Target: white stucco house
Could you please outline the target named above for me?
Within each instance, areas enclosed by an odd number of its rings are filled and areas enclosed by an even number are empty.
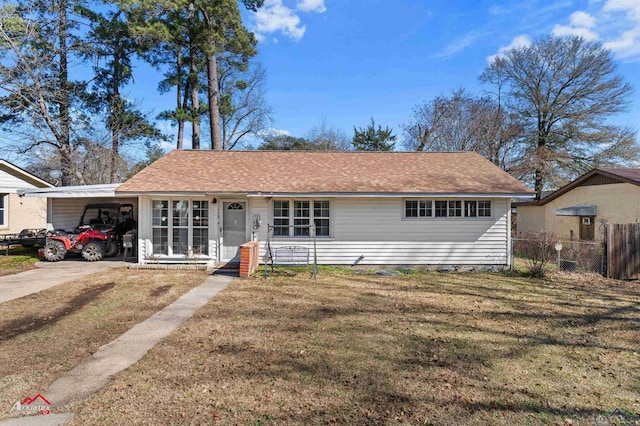
[[[342,265],[464,265],[505,266],[510,264],[510,198],[515,197],[533,197],[533,191],[477,153],[277,151],[231,151],[177,150],[169,153],[120,185],[34,191],[29,196],[48,196],[51,227],[75,226],[83,206],[91,202],[125,202],[134,204],[138,225],[138,259],[139,263],[226,262],[237,260],[239,245],[249,241],[259,241],[262,255],[269,239],[272,249],[291,246],[312,248],[309,225],[315,225],[318,263]]]
[[[46,200],[42,199],[20,197],[19,192],[26,189],[31,189],[50,188],[52,185],[5,160],[0,160],[0,234],[14,234],[19,232],[24,229],[36,229],[45,228],[46,222]]]

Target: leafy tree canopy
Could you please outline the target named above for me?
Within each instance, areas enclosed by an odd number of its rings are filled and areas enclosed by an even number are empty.
[[[366,128],[358,128],[354,127],[354,136],[352,141],[353,149],[361,151],[391,151],[394,149],[395,145],[396,136],[392,134],[392,130],[388,127],[383,129],[379,124],[377,129],[373,117],[370,123]]]

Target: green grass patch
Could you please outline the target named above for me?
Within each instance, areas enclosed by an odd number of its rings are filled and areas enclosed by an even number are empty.
[[[35,268],[35,266],[40,260],[37,254],[37,248],[25,248],[21,246],[12,246],[7,254],[6,250],[0,250],[0,275],[9,275]]]

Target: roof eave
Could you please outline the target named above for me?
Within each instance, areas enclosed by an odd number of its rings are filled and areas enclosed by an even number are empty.
[[[18,193],[21,196],[31,197],[62,198],[96,197],[115,197],[116,195],[115,191],[121,184],[104,184],[102,185],[63,186],[61,187],[39,188],[19,190]]]
[[[16,173],[21,175],[23,180],[28,181],[36,185],[41,185],[41,188],[50,188],[54,186],[51,183],[47,182],[19,167],[5,160],[0,160],[0,164],[6,167]]]
[[[244,196],[252,198],[256,198],[263,197],[267,198],[278,197],[308,197],[312,196],[317,197],[342,198],[398,198],[421,197],[435,198],[439,197],[454,198],[532,198],[536,195],[532,193],[511,192],[507,193],[500,192],[488,193],[475,192],[465,193],[458,192],[454,193],[412,192],[300,192],[279,192],[275,191],[271,192],[231,192],[209,191],[124,191],[116,190],[117,195],[144,196],[184,196],[184,195],[205,197],[210,196]]]
[[[578,186],[593,176],[598,174],[627,183],[634,184],[632,185],[640,186],[640,182],[600,169],[593,169],[578,178],[555,191],[554,192],[538,201],[535,205],[541,206],[560,197]]]

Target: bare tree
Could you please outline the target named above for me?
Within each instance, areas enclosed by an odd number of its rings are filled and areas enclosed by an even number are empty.
[[[267,103],[265,97],[265,86],[266,72],[264,67],[260,64],[256,64],[244,70],[240,67],[228,63],[223,60],[218,60],[219,106],[222,150],[232,150],[242,141],[250,136],[257,136],[268,127],[271,121],[272,109]]]
[[[314,126],[310,131],[306,138],[307,140],[316,145],[322,150],[333,150],[346,151],[350,149],[351,143],[350,139],[344,131],[334,127],[327,121],[326,117],[323,117],[318,125]]]
[[[403,126],[404,132],[404,144],[406,149],[421,151],[477,151],[505,170],[509,171],[516,170],[516,164],[521,148],[522,127],[516,116],[505,111],[498,101],[488,96],[476,97],[469,94],[463,89],[458,89],[449,96],[442,95],[415,108],[409,122]]]
[[[542,190],[554,179],[571,178],[595,166],[618,163],[636,159],[639,152],[634,130],[608,124],[607,119],[627,109],[632,89],[617,72],[617,68],[610,52],[598,42],[586,40],[580,37],[546,37],[537,40],[530,46],[512,48],[494,60],[479,77],[481,81],[491,85],[504,87],[508,107],[519,116],[526,126],[527,134],[526,156],[529,160],[530,179],[534,184],[537,200],[541,197]]]
[[[116,164],[118,175],[123,176],[127,175],[129,169],[128,162],[120,155],[113,161],[111,146],[87,139],[75,141],[70,152],[73,173],[67,177],[66,185],[84,185],[112,183],[111,169],[112,164]],[[60,152],[53,147],[44,145],[32,150],[26,169],[45,180],[51,181],[49,174],[51,170],[62,170]]]
[[[71,38],[71,30],[75,24],[69,18],[70,2],[66,0],[44,2],[26,0],[17,4],[5,3],[0,8],[0,90],[2,94],[0,100],[1,120],[14,135],[22,134],[20,145],[13,148],[24,153],[39,145],[46,144],[56,149],[60,156],[63,183],[67,183],[73,167],[71,153],[72,103],[79,98],[75,94],[83,89],[83,85],[71,83],[68,72]]]

